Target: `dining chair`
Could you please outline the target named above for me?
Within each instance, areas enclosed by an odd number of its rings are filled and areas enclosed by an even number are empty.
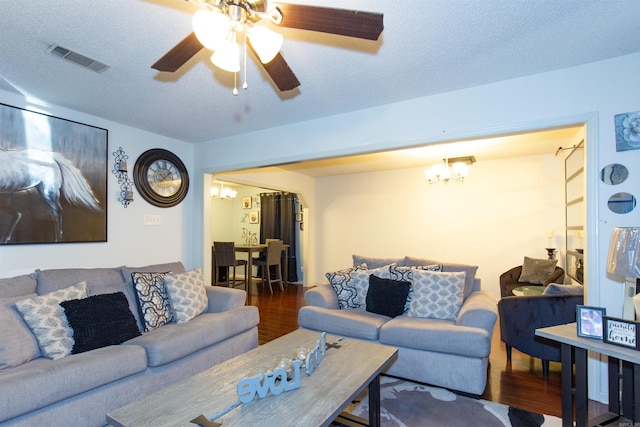
[[[236,258],[235,246],[235,242],[214,242],[212,255],[215,261],[214,264],[214,286],[221,285],[226,285],[233,288],[238,280],[236,277],[236,267],[240,266],[244,266],[244,278],[243,280],[246,292],[248,290],[249,276],[250,272],[247,272],[247,260],[239,259]],[[226,272],[224,279],[221,276],[221,269]]]
[[[282,276],[281,260],[282,256],[283,242],[280,240],[272,240],[267,243],[266,256],[264,260],[257,259],[254,264],[262,268],[262,286],[264,287],[265,282],[269,284],[270,291],[273,293],[272,283],[280,283],[280,289],[284,291]],[[274,277],[272,279],[271,267],[275,267]]]

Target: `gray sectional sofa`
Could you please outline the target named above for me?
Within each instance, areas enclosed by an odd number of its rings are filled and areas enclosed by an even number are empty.
[[[406,313],[392,317],[368,311],[364,307],[354,308],[342,308],[336,290],[341,288],[329,284],[316,286],[305,293],[306,306],[300,309],[298,318],[299,326],[303,328],[390,345],[398,348],[398,358],[386,372],[387,374],[476,395],[482,394],[486,386],[488,363],[494,326],[497,319],[497,306],[495,297],[480,288],[480,280],[475,278],[476,267],[409,257],[394,259],[368,258],[354,255],[354,266],[366,265],[367,272],[376,273],[390,265],[414,267],[439,264],[444,272],[464,272],[465,287],[463,301],[455,319],[447,320],[419,317],[409,317]]]
[[[15,308],[15,301],[35,295],[40,295],[85,281],[88,296],[118,292],[124,293],[139,326],[141,320],[137,310],[131,279],[131,272],[185,272],[181,262],[140,267],[41,270],[28,275],[0,280],[0,426],[101,426],[106,424],[105,415],[110,411],[256,347],[258,343],[257,325],[259,321],[258,309],[253,306],[245,306],[246,293],[240,290],[206,286],[208,305],[203,313],[185,323],[169,323],[118,345],[112,345],[56,359],[50,359],[33,352],[33,344],[37,342]]]

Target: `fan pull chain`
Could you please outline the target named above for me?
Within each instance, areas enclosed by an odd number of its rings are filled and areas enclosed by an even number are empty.
[[[236,96],[238,95],[237,82],[237,72],[234,72],[234,88],[232,92],[234,96]]]
[[[243,89],[247,89],[248,88],[247,77],[247,37],[245,32],[244,54],[244,78]]]

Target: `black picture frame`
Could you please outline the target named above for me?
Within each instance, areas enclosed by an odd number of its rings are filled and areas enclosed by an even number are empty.
[[[587,306],[581,305],[577,305],[576,308],[577,332],[580,337],[603,340],[603,319],[606,314],[606,309],[602,307]]]
[[[108,130],[50,115],[0,103],[0,162],[3,166],[0,170],[0,245],[62,243],[107,242],[107,228]]]
[[[640,322],[631,320],[606,316],[604,318],[604,342],[607,343],[636,350],[640,350]]]

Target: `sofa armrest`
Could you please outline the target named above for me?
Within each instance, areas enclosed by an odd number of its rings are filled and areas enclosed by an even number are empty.
[[[307,305],[320,307],[330,309],[340,309],[337,296],[335,292],[331,286],[327,284],[328,285],[319,285],[312,288],[306,291],[304,296]]]
[[[481,328],[487,331],[491,337],[494,326],[497,320],[498,312],[496,300],[488,291],[477,291],[470,294],[464,302],[459,312],[456,322],[457,325]]]
[[[224,312],[236,308],[243,307],[245,304],[247,295],[244,290],[215,286],[207,286],[206,289],[208,300],[208,305],[207,312],[212,313]]]

